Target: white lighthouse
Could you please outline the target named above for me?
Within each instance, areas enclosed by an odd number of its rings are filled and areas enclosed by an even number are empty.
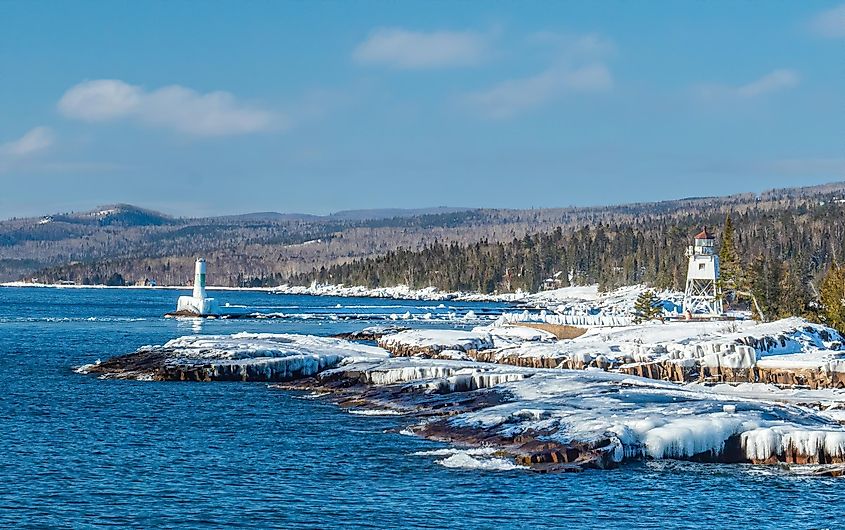
[[[207,316],[219,314],[218,307],[215,299],[207,297],[205,288],[206,286],[206,261],[202,258],[197,258],[195,265],[195,271],[192,296],[180,296],[177,305],[177,313],[190,314],[201,316]]]
[[[702,231],[694,237],[694,246],[689,246],[686,253],[689,258],[686,286],[683,305],[685,311],[693,315],[700,314],[711,316],[718,316],[723,314],[723,305],[718,280],[720,275],[718,258],[714,249],[714,238],[704,226]]]

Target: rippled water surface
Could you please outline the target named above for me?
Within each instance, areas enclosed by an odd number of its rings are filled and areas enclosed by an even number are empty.
[[[160,383],[100,380],[72,372],[73,367],[187,334],[250,331],[331,334],[367,326],[366,315],[373,315],[375,324],[399,317],[401,324],[436,326],[476,326],[485,315],[503,310],[495,304],[465,304],[278,296],[254,292],[215,292],[224,303],[290,315],[280,320],[184,321],[160,318],[175,305],[176,290],[0,288],[0,526],[40,527],[133,526],[199,527],[224,525],[259,528],[403,527],[424,528],[657,528],[836,528],[845,526],[839,510],[845,501],[845,482],[839,479],[804,478],[765,468],[656,462],[627,466],[619,470],[545,475],[516,470],[492,471],[446,467],[437,463],[443,456],[417,455],[443,446],[401,434],[403,418],[350,415],[330,403],[250,383]]]

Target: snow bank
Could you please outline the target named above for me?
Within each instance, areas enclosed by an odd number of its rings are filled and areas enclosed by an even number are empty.
[[[517,337],[496,340],[496,326],[482,328],[494,337],[496,351],[485,351],[475,359],[509,363],[521,366],[579,368],[594,366],[609,369],[622,369],[627,372],[652,377],[668,377],[684,381],[689,377],[711,377],[749,378],[748,382],[754,382],[752,370],[757,367],[773,369],[809,369],[827,372],[845,372],[845,351],[829,350],[841,346],[843,339],[835,330],[797,318],[790,318],[760,325],[752,321],[696,321],[648,322],[637,325],[614,327],[591,327],[582,335],[575,338],[557,341],[541,341],[521,340]],[[644,364],[662,363],[666,368],[654,371],[645,370]]]
[[[768,369],[791,370],[815,370],[823,372],[828,372],[845,373],[845,351],[820,350],[787,355],[777,355],[765,357],[757,362],[757,366]]]
[[[626,325],[634,315],[634,307],[636,299],[645,290],[653,290],[644,285],[625,286],[609,292],[599,293],[597,285],[583,287],[570,287],[528,295],[521,301],[522,305],[535,309],[542,309],[563,317],[560,322],[548,322],[572,325]],[[666,316],[679,314],[683,299],[683,293],[674,291],[656,291],[655,295]],[[603,324],[601,319],[588,317],[620,317],[618,324]],[[575,317],[587,317],[580,320]],[[613,322],[612,318],[604,322]]]
[[[455,330],[430,330],[409,330],[381,337],[378,341],[379,346],[388,350],[395,355],[433,355],[445,350],[451,350],[463,352],[492,348],[494,344],[490,333]]]
[[[448,301],[446,300],[467,301],[510,302],[523,300],[528,294],[521,291],[513,293],[491,294],[485,294],[455,291],[456,292],[442,291],[434,287],[415,289],[405,285],[401,285],[390,287],[370,288],[362,286],[352,286],[313,283],[309,286],[293,286],[286,284],[273,288],[271,292],[275,294],[374,298],[385,298],[403,300]]]
[[[502,347],[520,344],[526,342],[552,342],[557,340],[554,334],[544,330],[515,325],[499,326],[479,326],[472,329],[472,333],[477,333],[489,335],[493,340],[493,347]]]

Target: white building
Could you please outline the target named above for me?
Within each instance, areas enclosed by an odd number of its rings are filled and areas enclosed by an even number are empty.
[[[204,258],[197,258],[195,265],[195,272],[192,296],[179,296],[177,304],[177,313],[188,313],[199,316],[219,315],[219,311],[215,298],[207,298],[206,289],[206,263]]]
[[[684,301],[684,311],[694,315],[719,316],[723,314],[723,305],[721,293],[718,283],[720,273],[718,257],[715,252],[714,244],[716,239],[704,228],[694,239],[694,245],[688,247],[687,254],[689,260]]]

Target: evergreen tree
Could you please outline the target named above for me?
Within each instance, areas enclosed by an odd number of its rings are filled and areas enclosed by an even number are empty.
[[[752,317],[764,322],[777,317],[780,313],[779,303],[782,299],[781,294],[781,266],[778,261],[769,259],[760,254],[754,261],[747,275],[752,301]]]
[[[722,238],[722,242],[719,254],[720,276],[720,286],[728,299],[730,301],[734,299],[736,291],[742,287],[742,269],[736,249],[734,238],[735,232],[732,220],[730,214],[726,214]]]
[[[638,297],[635,302],[634,308],[635,322],[639,323],[652,320],[659,317],[662,322],[662,308],[659,304],[659,300],[652,290],[644,290]]]
[[[786,263],[783,267],[783,273],[780,281],[779,298],[777,302],[777,316],[783,318],[794,316],[805,316],[807,307],[810,301],[809,293],[805,282],[792,263]]]
[[[840,266],[834,263],[830,268],[825,276],[820,288],[819,297],[821,305],[821,311],[820,315],[823,323],[838,330],[842,333],[845,333],[845,266]]]

